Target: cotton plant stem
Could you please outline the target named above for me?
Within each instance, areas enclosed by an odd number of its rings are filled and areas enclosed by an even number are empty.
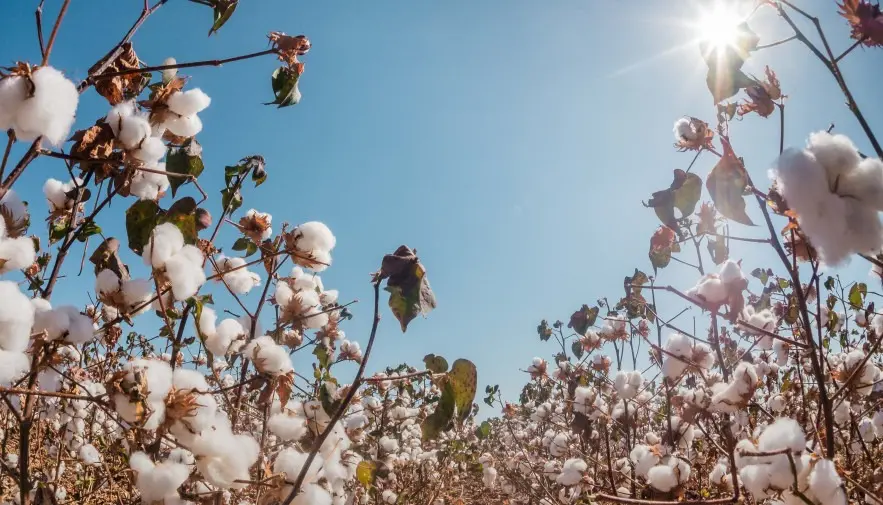
[[[210,66],[220,66],[224,64],[253,58],[271,54],[277,54],[278,50],[274,48],[223,59],[206,60],[191,62],[170,64],[122,70],[115,72],[109,72],[89,77],[93,82],[131,74],[177,69]]]

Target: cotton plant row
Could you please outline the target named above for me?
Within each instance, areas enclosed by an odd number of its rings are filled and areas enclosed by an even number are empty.
[[[883,233],[879,214],[883,183],[883,152],[851,95],[846,98],[868,141],[833,131],[808,131],[806,145],[782,149],[750,174],[728,127],[734,116],[783,114],[787,104],[776,74],[767,67],[764,80],[741,73],[742,63],[762,46],[743,18],[733,17],[736,39],[726,46],[701,49],[709,69],[707,83],[717,106],[717,126],[690,116],[674,123],[675,148],[695,156],[688,170],[676,170],[670,186],[653,194],[645,206],[652,207],[662,224],[650,239],[649,255],[653,276],[637,270],[623,281],[624,292],[573,312],[568,323],[543,321],[537,328],[540,339],[556,343],[553,359],[535,358],[520,367],[528,379],[517,402],[505,401],[500,386],[488,387],[485,402],[500,409],[500,416],[491,420],[491,437],[478,441],[480,473],[469,474],[485,488],[482,497],[514,503],[711,503],[810,504],[883,503],[883,474],[877,464],[883,453],[883,315],[877,307],[883,260]],[[880,10],[869,2],[849,0],[839,7],[853,29],[854,45],[879,46]],[[758,8],[773,8],[796,34],[793,44],[813,45],[791,18],[805,15],[786,2],[764,2]],[[872,266],[869,279],[846,280],[831,270],[852,261],[869,261]],[[766,248],[772,266],[745,264],[737,258],[749,247]],[[851,52],[849,48],[839,58],[816,51],[841,84],[837,61]],[[686,255],[677,275],[670,280],[665,273],[675,255]],[[702,161],[713,156],[713,168],[703,174]],[[745,102],[726,101],[743,90]],[[781,129],[796,127],[783,119]],[[706,192],[711,201],[699,204]]]
[[[320,275],[332,265],[337,238],[323,221],[279,222],[263,209],[240,210],[250,186],[257,188],[269,177],[263,157],[254,154],[224,169],[220,200],[204,190],[221,178],[221,170],[206,170],[197,136],[218,103],[179,70],[205,63],[177,63],[172,57],[152,68],[140,61],[128,36],[78,82],[48,63],[57,30],[53,31],[40,64],[20,63],[0,71],[0,128],[9,132],[9,153],[25,150],[21,160],[8,168],[0,190],[0,434],[2,441],[0,503],[134,503],[180,505],[211,502],[242,505],[274,502],[299,505],[390,504],[433,494],[444,502],[444,484],[459,478],[461,456],[475,439],[471,397],[457,396],[458,407],[447,410],[454,373],[401,367],[370,375],[382,365],[367,362],[377,331],[379,312],[367,342],[343,330],[352,315],[338,290],[326,288]],[[425,315],[436,305],[423,266],[414,251],[404,245],[384,258],[371,280],[377,307],[383,281],[402,332],[417,315]],[[282,64],[271,77],[275,104],[283,108],[302,100],[299,82],[310,40],[272,31],[269,50],[229,61],[271,54]],[[56,158],[58,171],[41,177],[43,199],[25,204],[13,186],[34,158]],[[78,109],[81,94],[93,90],[107,100],[107,108],[89,124]],[[114,238],[101,227],[124,212],[125,238]],[[217,6],[215,32],[236,8]],[[402,303],[417,287],[421,303]],[[48,233],[30,226],[46,220]],[[427,485],[427,475],[445,476]],[[158,5],[136,22],[136,30]],[[68,259],[82,254],[82,266]]]

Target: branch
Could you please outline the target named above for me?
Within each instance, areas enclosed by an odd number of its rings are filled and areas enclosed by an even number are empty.
[[[293,485],[293,489],[281,505],[290,505],[299,492],[308,471],[319,450],[346,410],[353,399],[360,384],[375,341],[378,326],[381,319],[379,309],[379,294],[380,280],[375,280],[374,285],[374,318],[368,344],[355,378],[340,406],[325,429],[317,439]]]
[[[266,50],[224,59],[205,60],[193,62],[180,63],[122,70],[121,71],[104,73],[99,75],[90,76],[88,79],[94,82],[101,80],[110,79],[119,76],[165,70],[206,66],[220,66],[227,63],[258,57],[270,54],[277,54],[278,50],[274,48]]]
[[[9,129],[7,132],[8,139],[7,143],[2,160],[2,163],[0,163],[0,178],[1,180],[6,167],[11,150],[16,138],[15,133],[13,129]]]
[[[35,12],[36,24],[37,33],[40,50],[41,57],[46,54],[43,36],[42,25],[42,13],[44,1],[45,0],[41,0]]]
[[[47,45],[43,54],[41,66],[46,66],[47,64],[57,36],[61,23],[66,13],[70,3],[70,0],[64,0],[61,9],[54,25]],[[42,9],[42,0],[37,12],[41,13]],[[40,34],[42,31],[40,28]]]
[[[787,38],[768,44],[763,45],[759,45],[754,49],[757,50],[766,49],[780,45],[796,39],[798,37],[794,35]]]

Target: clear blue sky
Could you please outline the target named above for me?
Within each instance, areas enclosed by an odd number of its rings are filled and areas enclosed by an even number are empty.
[[[515,398],[526,377],[521,371],[534,355],[550,356],[554,348],[539,342],[534,329],[541,318],[565,320],[581,304],[620,294],[622,278],[636,267],[651,270],[646,257],[649,237],[659,222],[640,202],[670,183],[673,168],[685,168],[692,156],[672,149],[671,123],[686,113],[714,122],[714,110],[690,22],[698,15],[693,1],[533,1],[339,2],[243,1],[232,20],[216,36],[206,38],[212,15],[207,8],[181,0],[172,0],[153,15],[135,38],[135,50],[146,64],[159,64],[169,55],[181,62],[231,56],[267,48],[265,36],[270,30],[307,34],[313,43],[301,84],[302,103],[280,111],[260,104],[272,99],[269,77],[276,64],[269,58],[183,72],[212,97],[212,104],[201,116],[206,126],[200,136],[207,168],[200,180],[217,201],[224,165],[259,152],[268,160],[269,183],[247,192],[245,206],[273,213],[274,223],[324,220],[338,237],[333,266],[323,275],[326,287],[341,289],[341,300],[360,299],[346,332],[365,345],[371,320],[369,273],[378,267],[381,257],[403,243],[418,248],[439,302],[439,308],[404,334],[386,310],[371,370],[404,361],[418,365],[427,352],[472,359],[478,366],[480,385],[500,383],[507,397]],[[766,63],[778,73],[788,100],[786,144],[801,145],[807,134],[832,123],[870,152],[832,79],[800,43],[793,42],[755,54],[746,69],[760,75]],[[141,11],[141,0],[73,0],[50,62],[78,81],[91,64],[121,37]],[[40,59],[32,16],[38,1],[15,0],[2,6],[0,63]],[[751,117],[731,128],[735,147],[758,182],[778,153],[778,120]],[[856,50],[842,65],[872,126],[881,127],[881,50]],[[32,232],[44,233],[40,187],[47,177],[67,177],[59,161],[37,160],[15,186],[34,204]],[[820,16],[837,52],[849,46],[848,27],[836,14],[835,1],[805,0],[797,3]],[[108,112],[106,102],[90,90],[81,101],[76,127],[83,128]],[[769,9],[752,24],[766,44],[791,34]],[[82,304],[94,278],[65,279],[55,300]],[[696,274],[673,266],[662,273],[661,281],[686,288],[694,284]],[[774,262],[738,245],[731,254],[753,267]],[[46,1],[46,36],[61,1]],[[125,236],[119,220],[101,222],[107,233]],[[705,176],[715,159],[703,156],[694,170]],[[742,236],[762,236],[764,230],[736,226]],[[154,316],[138,318],[146,334]],[[229,247],[235,237],[227,232],[220,241]],[[76,249],[68,263],[78,263],[81,250]],[[852,268],[864,279],[865,264]]]

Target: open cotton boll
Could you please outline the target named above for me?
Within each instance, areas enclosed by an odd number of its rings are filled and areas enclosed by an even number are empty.
[[[108,269],[103,269],[96,276],[96,280],[95,287],[96,291],[99,295],[106,294],[112,294],[118,292],[121,288],[121,282],[116,273]]]
[[[0,384],[4,385],[8,385],[21,376],[30,369],[30,361],[28,355],[20,351],[8,351],[0,348]]]
[[[678,480],[673,467],[666,465],[658,465],[651,468],[647,473],[647,482],[654,488],[662,492],[669,492],[677,486]]]
[[[110,127],[115,137],[119,138],[121,129],[121,123],[123,119],[132,116],[136,114],[136,106],[134,100],[128,100],[113,106],[104,120]]]
[[[133,177],[129,189],[131,194],[145,200],[156,200],[167,190],[170,184],[167,175],[159,173],[149,172],[138,170]],[[155,169],[165,171],[166,163],[157,163]]]
[[[7,130],[14,127],[15,118],[21,105],[27,97],[28,93],[28,84],[25,78],[18,76],[8,76],[0,80],[0,130]]]
[[[163,126],[175,135],[187,138],[197,135],[202,130],[203,125],[198,116],[195,115],[191,116],[175,117],[163,123]]]
[[[152,283],[146,279],[132,279],[122,283],[121,287],[124,300],[128,306],[127,308],[130,315],[137,315],[146,312],[150,307],[149,301],[154,295],[153,291],[154,287]]]
[[[281,412],[271,416],[268,422],[268,429],[283,441],[298,441],[306,435],[307,431],[307,419],[292,412]]]
[[[7,351],[15,351],[22,352],[26,350],[30,339],[31,329],[34,323],[34,308],[30,301],[20,290],[16,283],[9,281],[0,281],[0,323],[0,349]]]
[[[136,486],[142,497],[142,502],[147,503],[162,500],[167,497],[177,495],[177,489],[186,481],[190,474],[190,469],[186,465],[167,461],[154,465],[147,454],[139,451],[130,456],[130,467],[137,473]]]
[[[15,127],[17,138],[24,141],[31,141],[42,135],[52,145],[59,145],[66,140],[75,117],[79,96],[76,85],[65,77],[60,71],[52,67],[45,66],[39,68],[31,74],[31,81],[34,87],[33,95],[22,102],[16,114]]]
[[[86,465],[96,465],[100,464],[101,460],[101,456],[97,449],[93,445],[89,444],[84,444],[86,445],[81,446],[78,452],[79,459]]]
[[[184,239],[180,230],[173,223],[165,223],[156,227],[151,233],[150,239],[144,248],[142,254],[142,258],[145,264],[154,268],[158,269],[162,268],[171,257],[183,248],[184,244]]]
[[[241,323],[234,319],[226,319],[218,325],[214,334],[206,336],[205,346],[214,356],[224,356],[231,351],[231,344],[235,341],[245,336],[246,332]]]
[[[65,209],[67,200],[65,184],[60,181],[53,178],[46,180],[43,186],[43,192],[49,204],[49,210],[52,212]]]
[[[845,505],[847,501],[841,487],[842,481],[837,471],[834,463],[828,459],[823,459],[816,462],[815,465],[809,475],[808,483],[810,492],[822,503],[826,505]]]
[[[301,491],[294,499],[290,505],[331,505],[334,503],[332,497],[325,488],[317,484],[310,484],[302,487]],[[384,503],[390,504],[394,504],[398,496],[392,493],[392,501],[384,501]],[[291,488],[288,486],[285,491]],[[383,493],[391,492],[388,490]]]
[[[91,318],[80,313],[76,307],[70,306],[62,306],[54,309],[52,311],[61,314],[67,321],[66,333],[64,336],[64,340],[76,345],[86,343],[94,338],[94,324]]]
[[[20,233],[23,234],[26,230],[29,219],[30,218],[27,205],[14,190],[9,189],[6,193],[0,200],[0,209],[1,207],[5,218],[0,221],[6,234],[11,237],[17,236],[9,228],[14,227],[21,228]]]
[[[147,116],[139,114],[131,114],[133,115],[120,116],[118,122],[116,136],[126,149],[134,149],[139,148],[141,143],[151,135],[152,130],[149,122]]]
[[[158,166],[160,161],[166,153],[166,146],[160,137],[148,136],[140,143],[140,147],[131,151],[131,155],[142,162],[145,167],[159,169]]]
[[[199,249],[191,245],[185,245],[181,250],[166,261],[165,265],[166,273],[172,285],[172,291],[176,300],[181,301],[193,296],[206,281],[206,277],[202,265],[204,257]]]
[[[856,146],[847,136],[840,134],[831,134],[825,131],[820,131],[811,134],[807,142],[807,150],[812,153],[825,170],[829,187],[834,187],[838,180],[853,170],[859,163],[861,159]]]
[[[203,92],[200,88],[195,88],[187,91],[179,91],[171,95],[168,99],[166,103],[169,109],[173,112],[182,116],[190,116],[202,111],[210,105],[211,101],[210,97]]]
[[[11,238],[5,237],[0,239],[0,270],[0,274],[12,271],[25,269],[33,264],[36,259],[36,254],[34,248],[34,241],[29,237],[25,237]]]
[[[256,286],[260,285],[260,276],[256,273],[250,271],[242,265],[246,264],[245,258],[233,257],[227,257],[221,254],[217,261],[217,273],[230,271],[223,274],[223,281],[230,290],[237,294],[243,294],[247,293]]]
[[[588,467],[586,463],[582,460],[575,458],[565,461],[561,472],[556,479],[556,483],[566,486],[572,486],[577,484],[582,478]]]
[[[253,339],[243,350],[243,354],[253,361],[256,367],[259,371],[273,375],[281,375],[293,370],[291,359],[287,351],[283,347],[276,344],[270,336],[264,335]]]

